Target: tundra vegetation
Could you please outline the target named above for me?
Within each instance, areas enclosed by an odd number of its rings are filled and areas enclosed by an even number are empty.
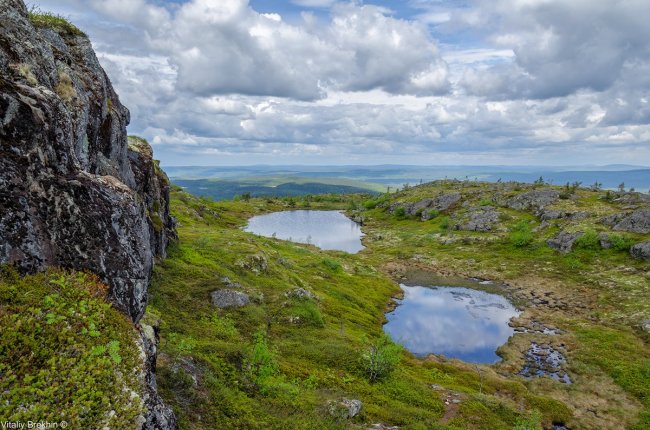
[[[648,206],[647,196],[635,193],[533,184],[438,181],[385,195],[326,195],[283,198],[251,198],[216,202],[174,189],[171,208],[178,221],[179,242],[169,249],[169,257],[156,266],[147,317],[161,321],[158,380],[162,397],[174,408],[182,428],[317,429],[369,428],[376,423],[407,429],[494,429],[549,428],[562,422],[572,429],[644,429],[650,427],[650,335],[643,328],[650,314],[648,261],[631,257],[630,246],[650,240],[649,231],[626,227],[626,218]],[[484,286],[508,296],[524,312],[512,323],[519,332],[497,351],[503,360],[493,366],[478,366],[437,356],[419,359],[392,343],[382,332],[384,315],[400,292],[397,281],[404,279],[436,279],[440,276],[474,277],[502,282],[504,287]],[[355,255],[254,235],[241,230],[250,216],[295,208],[347,210],[350,216],[363,219],[365,250]],[[574,383],[568,385],[544,376],[528,379],[520,375],[532,342],[549,345],[567,357],[562,366]],[[223,289],[235,290],[251,298],[244,306],[219,307],[210,302],[210,293]],[[356,416],[332,414],[329,404],[358,399],[364,404]],[[552,334],[542,332],[539,327],[548,327]],[[445,207],[432,207],[431,199]]]

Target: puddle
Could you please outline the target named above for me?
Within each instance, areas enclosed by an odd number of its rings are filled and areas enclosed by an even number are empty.
[[[525,354],[525,365],[519,374],[527,378],[543,376],[548,376],[562,383],[571,384],[572,382],[568,374],[563,370],[562,365],[567,362],[562,353],[555,349],[549,345],[543,345],[533,342],[528,350]]]
[[[431,287],[401,285],[405,297],[398,301],[398,306],[386,316],[388,321],[383,329],[395,341],[417,356],[423,357],[433,353],[474,363],[491,364],[501,360],[496,351],[515,331],[509,324],[510,319],[520,314],[504,296],[462,287],[435,286]]]
[[[359,225],[352,221],[339,211],[295,210],[278,212],[252,217],[245,228],[245,231],[268,237],[274,237],[299,243],[312,244],[324,250],[338,250],[350,253],[356,253],[364,248],[361,242],[362,233]]]

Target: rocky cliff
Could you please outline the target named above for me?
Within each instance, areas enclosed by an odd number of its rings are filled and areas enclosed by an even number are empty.
[[[129,122],[129,111],[123,106],[95,55],[89,40],[83,33],[63,20],[53,17],[31,18],[22,0],[0,0],[0,264],[13,264],[23,273],[37,272],[49,266],[90,270],[110,286],[110,301],[137,323],[145,311],[147,292],[155,257],[164,255],[169,240],[175,236],[174,223],[169,214],[169,182],[154,160],[151,148],[144,140],[127,138],[126,127]],[[173,414],[164,411],[157,417],[148,417],[151,427],[173,427]],[[145,339],[148,351],[155,350],[150,339]],[[151,403],[160,412],[159,398]],[[150,388],[155,398],[155,382]]]

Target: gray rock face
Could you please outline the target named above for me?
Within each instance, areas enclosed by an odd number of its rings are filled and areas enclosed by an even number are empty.
[[[233,290],[225,289],[214,291],[211,294],[212,304],[220,308],[242,307],[250,303],[250,299],[248,295],[242,292]]]
[[[628,214],[615,214],[605,218],[601,222],[612,227],[613,230],[645,234],[650,233],[650,209],[640,209]]]
[[[343,399],[339,401],[330,401],[328,404],[328,408],[330,415],[340,419],[347,419],[352,418],[359,414],[361,410],[362,406],[362,401],[355,399]]]
[[[562,253],[568,253],[572,250],[575,243],[577,239],[583,235],[581,232],[573,233],[563,231],[551,239],[547,240],[548,246]]]
[[[126,130],[130,114],[119,100],[85,36],[47,28],[36,29],[30,21],[25,7],[21,0],[0,0],[0,151],[0,263],[11,263],[24,273],[35,272],[47,266],[87,269],[98,274],[111,288],[110,296],[115,305],[136,321],[142,316],[155,255],[163,255],[169,238],[174,236],[173,222],[168,212],[168,185],[162,172],[156,173],[152,158],[129,153]]]
[[[495,225],[499,220],[499,214],[494,207],[490,206],[472,208],[469,213],[469,220],[465,223],[458,226],[460,230],[484,232],[488,232],[493,230]]]
[[[507,200],[506,205],[510,208],[517,210],[541,210],[546,206],[553,203],[559,199],[559,192],[553,189],[540,189],[522,193]]]
[[[630,254],[635,258],[646,261],[650,261],[650,241],[645,241],[647,242],[643,242],[633,245],[630,249]]]

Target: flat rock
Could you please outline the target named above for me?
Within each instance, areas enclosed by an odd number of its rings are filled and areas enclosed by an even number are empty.
[[[222,289],[211,292],[211,300],[213,305],[221,308],[242,307],[250,303],[250,299],[248,295],[242,292],[228,289]]]

